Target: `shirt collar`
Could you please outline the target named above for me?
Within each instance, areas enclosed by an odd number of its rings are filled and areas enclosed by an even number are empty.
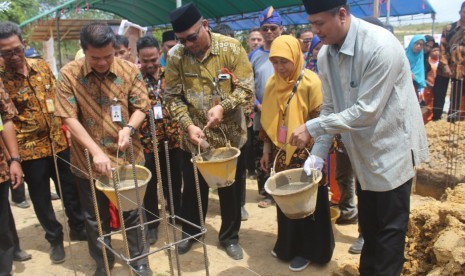
[[[39,71],[38,68],[37,60],[28,58],[25,58],[25,62],[28,72],[28,74],[35,74]],[[21,74],[19,73],[15,70],[9,70],[8,68],[4,67],[5,78],[14,78],[18,76],[19,75],[24,77],[28,77]]]
[[[90,66],[85,58],[84,57],[85,62],[84,60],[83,72],[83,76],[86,77],[90,74],[93,73],[96,75],[97,75]],[[105,76],[116,76],[116,65],[115,67],[117,57],[114,57],[114,59],[111,65],[110,66],[108,74]]]
[[[357,36],[358,28],[359,30],[360,21],[359,19],[351,15],[351,21],[349,29],[343,44],[339,50],[336,45],[331,45],[329,48],[330,54],[333,56],[338,55],[336,54],[341,53],[349,56],[353,56],[355,51],[355,47]]]

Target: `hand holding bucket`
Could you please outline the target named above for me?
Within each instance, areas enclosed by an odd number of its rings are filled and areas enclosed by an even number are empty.
[[[198,144],[198,153],[195,157],[195,161],[198,169],[210,188],[220,188],[229,186],[233,184],[235,180],[236,169],[237,165],[237,159],[240,154],[240,150],[231,146],[223,130],[219,127],[225,138],[227,146],[215,149],[209,148],[209,150],[202,153],[201,150],[201,143]]]
[[[309,168],[310,176],[301,168],[285,170],[277,173],[275,171],[276,161],[280,151],[287,145],[283,145],[276,155],[270,175],[265,184],[265,189],[273,198],[283,213],[290,219],[299,219],[304,218],[310,215],[315,211],[318,188],[318,184],[322,178],[322,172],[316,169],[311,158]],[[310,156],[311,156],[307,149],[306,149]]]

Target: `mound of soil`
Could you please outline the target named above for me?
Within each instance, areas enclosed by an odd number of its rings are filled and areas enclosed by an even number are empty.
[[[412,209],[406,243],[406,262],[404,266],[404,275],[426,275],[430,276],[443,275],[464,275],[465,267],[465,182],[457,185],[454,189],[447,189],[443,202],[431,199],[428,203]]]
[[[465,183],[465,122],[459,122],[452,124],[445,121],[429,122],[426,126],[430,154],[429,161],[418,166],[417,171],[417,185],[416,193],[425,196],[430,196],[439,199],[444,193],[447,187],[452,188],[459,183]]]

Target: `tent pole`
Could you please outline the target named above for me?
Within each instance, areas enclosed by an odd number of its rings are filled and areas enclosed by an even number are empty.
[[[435,15],[437,14],[433,13],[432,14],[432,34],[434,37],[435,29]]]
[[[389,23],[390,17],[390,2],[392,1],[388,0],[386,2],[386,25],[389,25],[390,21]]]
[[[60,30],[60,26],[59,24],[60,18],[59,11],[57,11],[56,14],[56,20],[57,38],[57,45],[59,61],[59,70],[57,71],[61,70],[62,66],[61,46]]]

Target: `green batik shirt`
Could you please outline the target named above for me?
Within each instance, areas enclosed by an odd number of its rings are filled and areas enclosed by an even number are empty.
[[[219,126],[225,133],[227,140],[231,142],[232,146],[240,148],[244,145],[247,139],[247,128],[243,108],[250,101],[254,94],[253,72],[245,51],[238,40],[215,33],[209,33],[211,37],[211,46],[201,62],[185,48],[183,44],[178,44],[170,50],[167,61],[165,94],[167,106],[173,118],[179,121],[183,133],[181,139],[181,149],[194,153],[198,151],[197,147],[191,143],[187,133],[187,127],[192,124],[203,129],[207,122],[207,111],[218,103],[224,108],[223,119]],[[214,148],[224,147],[226,140],[219,129],[205,129],[204,132],[210,145]]]

